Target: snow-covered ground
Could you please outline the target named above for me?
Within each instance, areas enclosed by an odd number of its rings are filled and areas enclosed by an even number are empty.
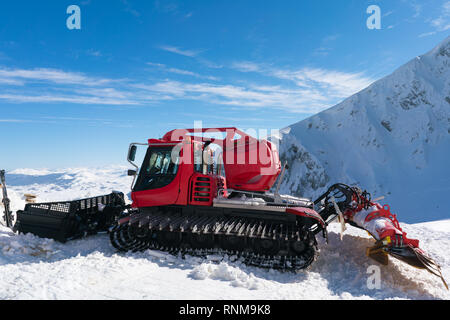
[[[368,289],[368,267],[377,264],[365,256],[365,249],[374,243],[368,234],[358,229],[349,226],[340,242],[338,224],[329,227],[330,240],[328,245],[318,236],[320,255],[308,270],[296,274],[260,269],[226,261],[208,261],[193,257],[184,259],[160,252],[150,251],[139,253],[118,253],[111,247],[107,234],[101,234],[63,244],[29,235],[17,235],[0,225],[0,299],[450,299],[450,293],[446,291],[440,280],[423,270],[417,270],[392,258],[388,267],[381,267],[381,289]],[[125,174],[126,167],[108,167],[104,168],[49,170],[17,170],[7,173],[8,192],[14,210],[22,209],[24,205],[23,193],[36,193],[39,201],[67,200],[108,193],[114,189],[128,194],[131,181]],[[420,239],[421,245],[441,265],[444,276],[450,280],[450,220],[418,224],[402,225],[408,236]],[[397,214],[402,222],[402,213]]]

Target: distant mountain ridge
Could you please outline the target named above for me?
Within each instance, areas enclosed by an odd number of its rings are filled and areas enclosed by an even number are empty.
[[[280,142],[280,156],[283,161],[287,160],[290,166],[282,184],[281,192],[314,198],[335,182],[358,184],[376,196],[385,195],[384,202],[391,204],[392,211],[399,214],[400,220],[411,222],[428,221],[450,217],[450,209],[447,204],[450,186],[450,38],[449,36],[444,41],[426,54],[416,57],[387,76],[377,81],[333,107],[292,125],[285,129]]]

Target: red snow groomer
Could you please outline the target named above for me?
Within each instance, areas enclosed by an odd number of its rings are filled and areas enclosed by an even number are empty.
[[[170,252],[204,256],[214,254],[227,254],[239,257],[247,264],[280,269],[300,269],[309,265],[315,258],[315,233],[325,229],[325,221],[313,208],[313,202],[307,199],[279,195],[277,191],[269,193],[281,171],[281,165],[277,151],[270,141],[255,138],[235,128],[210,128],[201,130],[191,129],[179,129],[168,132],[162,139],[149,139],[147,152],[132,189],[132,208],[127,216],[120,219],[110,232],[112,245],[121,251],[151,249],[165,250]],[[128,159],[138,169],[134,162],[136,144],[131,144]],[[222,136],[218,138],[205,137],[205,133]],[[130,175],[135,175],[137,171],[130,171]]]
[[[395,217],[386,213],[385,207],[379,207],[371,201],[367,193],[342,184],[336,184],[315,201],[287,195],[280,195],[278,191],[286,165],[282,168],[277,150],[272,143],[264,139],[257,139],[236,128],[208,128],[204,129],[182,129],[172,130],[159,139],[149,139],[147,143],[131,143],[128,154],[128,160],[136,169],[128,172],[133,178],[131,197],[132,205],[126,206],[120,193],[80,200],[54,203],[27,204],[25,210],[18,211],[15,229],[21,232],[29,232],[63,241],[99,231],[108,231],[113,246],[121,251],[162,250],[177,254],[204,256],[218,254],[232,256],[250,265],[285,270],[296,270],[308,267],[315,259],[317,246],[316,235],[321,232],[327,238],[326,228],[329,223],[340,216],[342,225],[347,222],[370,232],[377,241],[376,247],[368,251],[369,256],[382,263],[386,263],[388,254],[401,259],[414,266],[438,273],[439,267],[418,248],[418,241],[408,240],[402,231]],[[141,167],[134,163],[138,144],[148,148]],[[370,223],[380,218],[387,219],[381,229],[372,229]],[[358,219],[365,211],[372,212],[373,218]],[[278,182],[274,192],[270,191],[278,178]],[[218,137],[206,137],[207,133]],[[379,211],[370,210],[374,206]]]

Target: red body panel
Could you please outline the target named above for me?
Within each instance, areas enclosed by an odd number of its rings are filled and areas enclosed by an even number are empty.
[[[247,191],[267,191],[272,187],[281,171],[281,164],[279,159],[278,152],[272,144],[268,141],[263,139],[259,140],[236,128],[205,128],[201,129],[177,129],[166,133],[162,139],[164,141],[179,141],[189,139],[200,142],[208,142],[220,146],[223,151],[223,162],[228,187],[233,189]],[[216,132],[226,133],[225,139],[207,138],[190,135],[197,133],[218,133]],[[236,135],[241,136],[236,139]]]
[[[244,137],[239,140],[235,140],[231,147],[225,146],[223,155],[224,163],[224,167],[229,188],[248,191],[267,191],[273,186],[281,170],[281,164],[276,151],[272,150],[272,144],[267,141],[261,141],[253,139],[244,139]]]
[[[275,182],[281,170],[281,166],[277,151],[269,141],[259,140],[235,128],[212,128],[200,130],[192,129],[178,129],[166,133],[162,139],[148,139],[149,149],[160,146],[172,146],[179,152],[180,160],[176,177],[167,185],[161,188],[132,192],[133,207],[144,207],[170,205],[185,205],[189,204],[211,206],[219,188],[223,188],[226,195],[226,187],[233,189],[247,191],[265,191],[270,189]],[[223,166],[226,178],[211,173],[203,174],[195,171],[196,165],[194,161],[194,150],[198,149],[202,150],[205,143],[209,144],[213,143],[221,147],[223,152]],[[208,138],[190,135],[204,132],[225,132],[227,136],[223,139]],[[241,136],[236,139],[236,135]]]
[[[164,187],[156,189],[132,192],[133,207],[143,207],[158,206],[176,204],[179,197],[181,174],[179,174],[170,184]]]

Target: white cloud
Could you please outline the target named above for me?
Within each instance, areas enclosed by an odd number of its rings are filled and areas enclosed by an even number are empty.
[[[420,4],[418,4],[414,2],[410,4],[413,8],[414,12],[413,18],[416,18],[420,16],[422,12],[422,5]]]
[[[439,32],[450,30],[450,1],[446,1],[442,6],[440,11],[440,15],[436,18],[429,20],[429,23],[434,30],[430,32],[426,32],[419,35],[419,37],[423,37],[433,35]]]
[[[431,21],[431,25],[437,29],[437,31],[445,31],[449,29],[450,29],[450,23],[448,17],[449,16],[442,16],[438,18]]]
[[[113,81],[109,79],[102,79],[85,76],[85,75],[81,73],[67,72],[55,69],[41,68],[37,69],[28,70],[24,69],[0,69],[0,78],[3,79],[3,82],[8,81],[17,81],[20,79],[27,81],[48,81],[60,84],[80,84],[90,86],[96,86],[105,84]]]
[[[433,35],[437,33],[436,31],[431,31],[433,32],[429,32],[423,33],[418,35],[419,38]]]
[[[316,48],[313,52],[314,55],[325,56],[327,56],[332,50],[332,48],[328,47],[321,46],[321,47]]]
[[[177,47],[165,45],[161,46],[159,46],[160,49],[166,51],[181,55],[189,57],[194,57],[198,55],[201,51],[187,50],[181,49]]]
[[[125,11],[130,13],[136,17],[140,17],[140,12],[136,10],[132,7],[128,1],[129,0],[121,0],[125,7]]]
[[[104,55],[98,50],[90,49],[86,51],[86,54],[92,56],[96,57],[100,57]]]
[[[66,95],[68,96],[53,94],[36,95],[18,94],[0,94],[0,100],[5,100],[9,101],[13,103],[55,103],[59,102],[79,104],[86,104],[109,105],[135,105],[140,103],[131,100],[115,99],[109,99],[102,97],[90,97],[74,95]]]
[[[215,104],[238,106],[256,108],[271,108],[280,109],[292,112],[309,113],[315,113],[333,105],[335,96],[329,97],[324,92],[311,88],[304,88],[284,89],[279,86],[259,86],[255,85],[246,87],[233,85],[218,85],[207,83],[198,83],[194,84],[175,81],[164,81],[153,85],[138,85],[137,88],[147,91],[148,95],[154,97],[162,96],[168,99],[179,99],[200,100]]]
[[[165,64],[157,63],[148,62],[145,64],[152,66],[163,68],[167,67],[166,66]]]
[[[81,104],[86,104],[133,105],[140,103],[132,98],[131,92],[123,91],[110,87],[112,85],[125,85],[126,79],[111,79],[92,77],[82,73],[74,72],[69,72],[55,69],[41,68],[34,69],[0,69],[0,85],[7,86],[7,91],[3,90],[0,99],[15,103],[52,103],[61,102]],[[37,86],[28,86],[28,84],[37,84]]]
[[[15,119],[0,119],[0,124],[1,122],[6,123],[17,123],[32,122],[31,120]]]
[[[251,62],[246,61],[243,61],[239,62],[234,62],[231,67],[242,72],[255,72],[260,71],[260,67],[258,64]]]
[[[205,81],[175,81],[170,79],[158,80],[156,82],[125,79],[109,79],[99,78],[80,73],[51,69],[0,69],[0,86],[7,88],[0,95],[0,100],[16,103],[65,103],[103,105],[149,105],[168,100],[192,100],[205,102],[210,104],[248,108],[263,108],[284,110],[288,112],[315,113],[321,111],[369,85],[373,80],[360,73],[353,73],[317,68],[284,69],[246,61],[233,63],[232,68],[242,72],[255,72],[261,74],[264,81],[253,82],[243,81],[228,83],[212,83]],[[204,76],[191,71],[169,67],[163,64],[149,62],[148,65],[159,68],[168,73],[184,75],[199,79],[218,80],[214,77]],[[28,86],[28,81],[38,85]]]
[[[17,86],[24,85],[24,82],[20,80],[10,78],[6,77],[8,78],[0,78],[0,84],[15,85]]]
[[[186,70],[170,67],[168,67],[164,64],[148,62],[147,65],[156,67],[166,72],[177,74],[190,76],[198,78],[206,79],[211,80],[218,80],[218,77],[200,75],[200,74]]]
[[[367,78],[361,73],[349,73],[331,70],[316,68],[303,68],[296,71],[276,70],[274,74],[275,75],[281,78],[293,81],[300,87],[315,88],[326,90],[328,94],[340,98],[347,97],[361,90],[369,85],[373,82],[373,79]]]
[[[114,99],[130,99],[132,95],[132,93],[130,92],[118,90],[114,88],[109,88],[105,87],[107,88],[88,88],[74,89],[74,92],[78,93],[81,95],[88,95],[97,97],[101,98]]]
[[[316,68],[285,69],[270,67],[248,62],[243,62],[241,63],[234,63],[232,66],[236,69],[243,72],[258,72],[268,77],[288,80],[294,83],[299,87],[319,90],[323,90],[325,95],[340,98],[347,97],[361,90],[371,84],[375,80],[365,76],[363,73],[352,73]]]

